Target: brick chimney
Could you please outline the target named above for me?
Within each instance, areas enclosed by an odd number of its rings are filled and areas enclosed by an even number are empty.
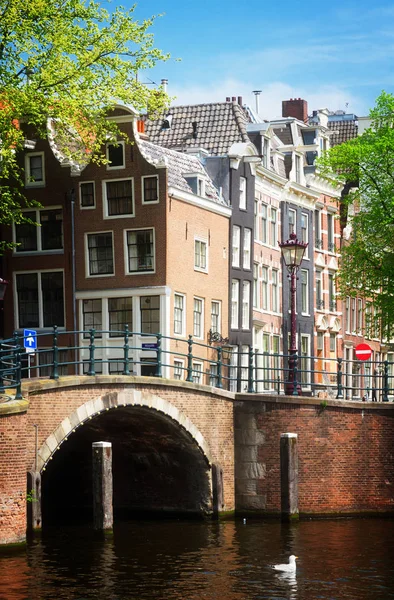
[[[292,117],[297,119],[306,123],[308,122],[308,108],[307,101],[300,98],[296,99],[293,99],[282,101],[282,117]]]

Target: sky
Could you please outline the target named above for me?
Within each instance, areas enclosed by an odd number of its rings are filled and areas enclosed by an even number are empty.
[[[226,97],[242,96],[243,102],[255,108],[254,90],[260,90],[259,111],[262,118],[271,119],[281,116],[281,101],[287,99],[300,97],[308,101],[308,112],[318,109],[343,110],[360,116],[367,115],[381,91],[394,92],[394,1],[378,0],[374,3],[365,0],[349,1],[314,2],[249,0],[141,0],[137,1],[135,15],[139,20],[160,14],[151,29],[157,47],[172,56],[170,60],[140,74],[140,80],[151,85],[160,83],[162,78],[168,79],[168,92],[176,105],[193,103],[225,101]],[[112,6],[118,3],[127,8],[133,4],[128,0],[112,0]]]

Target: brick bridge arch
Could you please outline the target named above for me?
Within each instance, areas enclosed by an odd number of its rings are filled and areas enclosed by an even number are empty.
[[[113,410],[119,407],[136,406],[154,410],[168,417],[187,432],[193,439],[204,456],[209,466],[212,466],[213,458],[207,442],[197,426],[176,406],[164,398],[150,392],[131,389],[120,391],[111,392],[87,401],[76,409],[60,423],[56,429],[45,440],[38,451],[37,462],[37,470],[42,472],[53,455],[68,438],[73,433],[83,424],[106,411]]]

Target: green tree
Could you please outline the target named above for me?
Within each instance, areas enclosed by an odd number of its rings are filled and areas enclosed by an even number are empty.
[[[390,340],[394,334],[394,95],[383,92],[376,101],[376,106],[370,111],[371,127],[358,137],[331,149],[319,161],[321,170],[328,174],[333,172],[344,184],[342,213],[347,226],[341,250],[341,255],[338,288],[342,296],[364,297],[382,323],[382,335]]]
[[[167,99],[163,91],[149,88],[138,80],[138,73],[169,57],[156,48],[150,30],[155,17],[139,22],[133,18],[134,6],[130,11],[119,7],[110,13],[102,7],[102,3],[90,0],[0,0],[0,223],[21,223],[24,219],[21,208],[33,204],[24,198],[21,174],[17,161],[18,151],[23,147],[26,129],[33,128],[39,136],[46,136],[48,117],[55,126],[57,139],[65,155],[77,161],[102,160],[101,149],[109,132],[116,133],[116,124],[107,120],[108,111],[118,102],[132,105],[136,110],[147,109],[153,111],[163,109]],[[68,142],[71,138],[78,141],[72,145]]]

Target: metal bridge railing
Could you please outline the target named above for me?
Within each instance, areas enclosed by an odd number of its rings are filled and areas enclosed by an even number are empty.
[[[21,387],[22,381],[27,378],[51,378],[56,380],[65,375],[85,375],[93,377],[100,374],[147,375],[204,384],[231,391],[259,394],[284,394],[318,396],[324,398],[382,401],[394,400],[394,363],[386,361],[353,361],[312,356],[259,353],[250,348],[244,353],[233,347],[205,344],[191,336],[184,338],[164,336],[159,333],[130,332],[126,325],[122,330],[105,330],[64,331],[54,327],[52,332],[38,333],[37,338],[37,348],[34,354],[26,351],[24,334],[16,331],[13,337],[0,343],[0,393],[14,394],[16,399],[22,398]]]

